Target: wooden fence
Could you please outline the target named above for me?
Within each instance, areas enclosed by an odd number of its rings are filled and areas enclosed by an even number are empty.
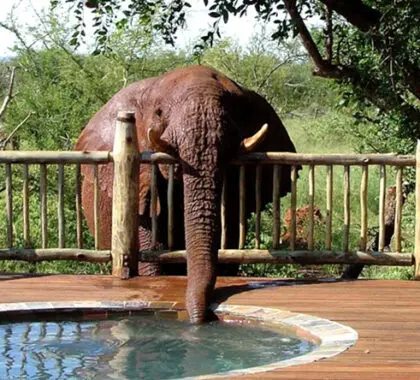
[[[240,166],[239,191],[238,199],[240,214],[238,249],[226,249],[226,187],[223,188],[221,207],[222,228],[219,261],[226,263],[287,263],[310,264],[354,264],[415,266],[415,278],[420,279],[420,179],[420,144],[416,156],[400,156],[393,154],[311,154],[270,152],[264,153],[251,153],[239,157],[231,164]],[[45,260],[76,260],[94,262],[112,262],[114,275],[127,279],[135,270],[138,260],[155,262],[176,263],[185,261],[185,251],[173,251],[173,227],[174,165],[177,161],[167,154],[148,152],[139,153],[137,149],[134,114],[129,112],[119,112],[113,152],[38,152],[6,151],[0,152],[0,164],[5,164],[5,186],[7,230],[7,247],[0,250],[0,260],[40,261]],[[157,163],[169,163],[168,194],[168,249],[164,251],[138,251],[137,241],[138,217],[138,172],[140,163],[152,165],[151,201],[152,219],[152,246],[157,242]],[[111,250],[99,250],[99,190],[98,165],[114,162],[112,241]],[[401,224],[403,199],[402,182],[404,167],[416,167],[416,202],[415,249],[413,253],[401,253]],[[80,167],[82,165],[93,165],[94,179],[94,229],[95,249],[83,249],[82,233],[81,184]],[[300,164],[309,166],[309,200],[307,250],[296,250],[296,228],[297,168]],[[76,165],[76,197],[77,248],[66,248],[64,238],[64,165]],[[273,250],[261,249],[261,165],[273,166]],[[369,166],[380,166],[379,223],[379,238],[378,251],[372,252],[367,250],[368,229],[367,206],[368,172]],[[42,246],[38,248],[29,248],[30,235],[28,173],[28,165],[40,165],[41,228]],[[325,251],[315,251],[314,227],[315,171],[318,166],[327,166],[326,189],[326,224]],[[343,248],[337,252],[332,249],[333,171],[335,166],[344,166],[344,215]],[[289,250],[280,250],[280,192],[279,188],[281,165],[291,165],[291,233]],[[361,212],[360,249],[355,251],[349,250],[350,216],[350,169],[353,165],[363,168],[360,189]],[[52,164],[58,165],[58,248],[48,248],[47,193],[46,167]],[[12,188],[12,165],[23,165],[23,230],[25,248],[14,247]],[[245,165],[253,165],[256,169],[255,249],[245,249],[246,226],[245,199]],[[385,236],[385,203],[387,167],[396,167],[396,202],[394,240],[395,252],[384,252]]]

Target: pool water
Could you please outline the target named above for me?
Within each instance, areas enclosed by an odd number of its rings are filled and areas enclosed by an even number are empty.
[[[314,343],[259,327],[228,323],[216,322],[201,326],[192,326],[186,322],[148,315],[116,317],[104,320],[78,320],[38,322],[20,322],[0,324],[0,379],[117,379],[170,379],[224,372],[269,364],[304,354],[316,348]]]

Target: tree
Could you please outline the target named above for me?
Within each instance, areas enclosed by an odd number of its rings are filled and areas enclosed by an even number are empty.
[[[209,11],[209,17],[214,20],[212,27],[196,46],[197,51],[214,42],[220,34],[219,27],[222,22],[227,23],[232,15],[243,16],[251,8],[255,9],[262,24],[271,21],[276,25],[272,38],[279,41],[298,34],[312,62],[313,74],[338,81],[343,87],[343,104],[356,103],[357,107],[353,105],[355,116],[361,119],[369,119],[399,140],[403,139],[405,143],[394,146],[401,151],[409,151],[420,132],[420,26],[414,20],[420,19],[420,3],[416,0],[212,0],[203,0]],[[92,9],[98,49],[106,49],[109,36],[115,28],[123,29],[128,27],[130,22],[143,24],[159,32],[168,43],[174,43],[177,29],[185,26],[185,12],[191,5],[185,0],[160,0],[143,2],[138,0],[119,1],[115,0],[65,0],[72,4],[77,21],[73,44],[83,38],[84,19],[83,14],[84,6]],[[318,17],[324,24],[323,28],[310,28],[310,21]],[[63,0],[50,0],[53,7],[65,2]]]

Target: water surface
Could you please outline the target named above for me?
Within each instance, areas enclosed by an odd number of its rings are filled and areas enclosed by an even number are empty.
[[[78,320],[54,322],[21,322],[0,325],[0,379],[168,379],[216,373],[264,365],[304,354],[315,348],[315,344],[293,336],[289,336],[254,326],[247,326],[215,322],[201,326],[192,326],[185,322],[160,318],[150,315],[143,315],[100,320]]]

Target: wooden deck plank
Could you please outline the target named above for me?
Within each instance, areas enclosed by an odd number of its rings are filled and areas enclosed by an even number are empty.
[[[381,379],[420,379],[420,283],[412,281],[392,281],[384,280],[370,281],[299,283],[262,279],[236,278],[220,278],[217,283],[216,300],[230,304],[253,305],[278,308],[295,312],[305,313],[343,323],[355,329],[359,335],[358,343],[345,353],[319,362],[281,369],[273,372],[236,377],[240,379]],[[137,278],[125,281],[106,276],[86,276],[52,275],[28,277],[24,276],[0,275],[0,302],[110,300],[139,300],[174,301],[183,306],[186,283],[185,277]],[[256,283],[265,283],[273,286],[261,288],[255,288]]]

